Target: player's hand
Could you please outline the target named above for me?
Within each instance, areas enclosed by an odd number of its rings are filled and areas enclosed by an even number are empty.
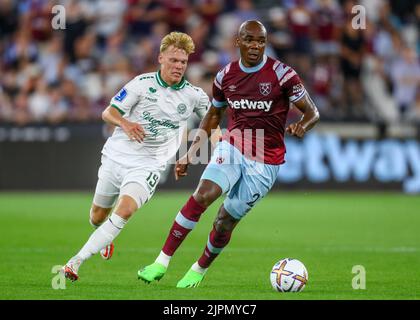
[[[175,179],[178,180],[182,177],[186,176],[188,167],[189,164],[187,155],[185,155],[177,161],[174,168]]]
[[[300,122],[290,124],[286,129],[286,132],[291,135],[294,136],[301,138],[305,135],[306,131],[305,129]]]
[[[130,139],[130,140],[137,141],[140,143],[143,142],[145,136],[145,132],[143,128],[140,124],[128,121],[129,120],[124,119],[121,123],[121,127]]]

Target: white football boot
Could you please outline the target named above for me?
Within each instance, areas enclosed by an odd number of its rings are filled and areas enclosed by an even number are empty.
[[[72,258],[71,258],[66,265],[62,268],[62,272],[66,278],[72,281],[73,282],[79,279],[78,272],[79,268],[83,261],[82,259],[77,256],[76,256]]]

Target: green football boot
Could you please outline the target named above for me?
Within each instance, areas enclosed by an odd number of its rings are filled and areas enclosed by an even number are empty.
[[[196,287],[200,284],[204,277],[204,274],[194,271],[191,268],[177,284],[176,288],[187,288]]]
[[[138,271],[138,279],[140,279],[149,284],[150,283],[155,280],[160,280],[164,275],[167,269],[165,266],[159,263],[156,262],[143,268]]]

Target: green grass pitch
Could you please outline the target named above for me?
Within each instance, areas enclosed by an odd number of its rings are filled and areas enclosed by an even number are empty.
[[[92,231],[88,219],[91,194],[83,193],[0,193],[1,258],[0,269],[0,299],[190,299],[372,299],[420,299],[420,197],[394,193],[323,193],[301,192],[286,193],[272,192],[256,206],[238,226],[229,245],[210,268],[200,287],[192,289],[176,289],[175,285],[202,252],[220,201],[211,206],[194,230],[176,253],[164,278],[159,282],[148,285],[136,279],[139,267],[153,262],[161,247],[176,214],[188,198],[189,192],[171,193],[157,191],[152,200],[135,215],[115,241],[116,249],[111,261],[103,261],[98,254],[81,266],[79,280],[74,283],[67,282],[65,291],[51,288],[56,274],[52,273],[53,266],[63,264],[82,247]],[[269,273],[275,262],[284,257],[294,257],[305,263],[309,273],[309,282],[302,293],[278,293],[271,289]],[[366,290],[352,289],[352,267],[360,264],[366,269]]]

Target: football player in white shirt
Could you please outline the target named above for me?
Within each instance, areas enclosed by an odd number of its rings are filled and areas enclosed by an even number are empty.
[[[98,180],[90,213],[90,222],[96,229],[79,252],[67,262],[62,271],[67,279],[74,281],[78,279],[78,272],[81,264],[99,251],[104,259],[110,259],[114,249],[113,241],[133,214],[151,198],[159,181],[160,174],[165,168],[167,163],[176,153],[180,145],[183,132],[186,127],[188,118],[195,112],[202,120],[210,104],[209,99],[203,90],[190,84],[184,77],[189,56],[194,50],[194,43],[189,35],[173,31],[162,39],[159,57],[160,71],[139,75],[126,84],[117,95],[112,98],[109,106],[104,110],[102,117],[105,122],[116,126],[112,136],[108,139],[103,147],[101,165],[98,172]]]

